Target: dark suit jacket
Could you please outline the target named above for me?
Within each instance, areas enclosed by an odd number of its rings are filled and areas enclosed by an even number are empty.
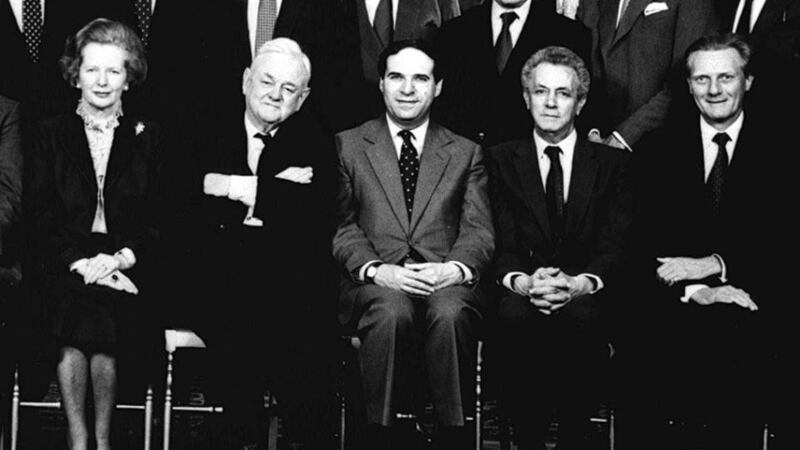
[[[26,222],[32,234],[37,265],[52,275],[66,273],[68,266],[78,259],[96,256],[87,248],[96,208],[97,186],[88,143],[82,119],[76,113],[43,120],[37,127],[36,134],[31,137],[30,157],[26,159]],[[158,237],[158,222],[160,215],[159,185],[158,128],[154,123],[123,116],[116,130],[108,164],[104,189],[105,211],[108,234],[115,248],[131,248],[138,261],[131,270],[141,274],[146,266],[152,267],[157,261],[155,242]],[[133,275],[132,279],[138,286],[145,281]]]
[[[588,112],[596,122],[591,126],[600,128],[606,134],[617,130],[630,146],[634,146],[644,133],[662,125],[667,114],[671,97],[669,82],[683,83],[683,56],[687,47],[698,38],[714,30],[716,21],[712,0],[666,0],[660,3],[647,0],[631,0],[618,27],[615,26],[619,0],[589,0],[582,2],[577,16],[592,30],[593,40],[592,58],[593,86],[597,101]],[[648,6],[657,3],[667,4],[666,10],[645,15]],[[678,89],[685,89],[685,84],[679,84]]]
[[[771,123],[766,129],[758,125],[756,114],[747,114],[727,172],[718,218],[712,216],[709,192],[705,185],[703,155],[698,115],[696,111],[682,114],[665,128],[649,135],[642,141],[641,152],[635,156],[638,192],[636,247],[641,256],[638,267],[646,272],[640,276],[654,284],[657,256],[704,257],[717,252],[725,261],[729,284],[747,291],[763,311],[772,296],[765,293],[775,287],[765,281],[778,269],[767,263],[774,249],[785,246],[792,233],[781,218],[785,207],[781,205],[781,192],[788,192],[780,184],[789,182],[784,167],[789,164],[778,163],[780,156],[767,157],[765,149],[776,149],[786,145],[781,135],[781,127]],[[685,283],[672,288],[657,288],[663,298],[674,303],[682,296]],[[716,276],[704,281],[713,286],[721,284]]]
[[[567,202],[565,206],[565,231],[561,243],[557,242],[550,228],[543,185],[541,180],[534,140],[530,138],[497,145],[489,150],[491,197],[498,231],[497,242],[496,276],[500,279],[512,270],[531,273],[540,267],[559,267],[570,275],[589,273],[599,276],[608,287],[613,286],[622,268],[632,216],[632,194],[628,153],[579,139],[576,145]]]
[[[252,228],[242,225],[248,208],[241,202],[203,194],[203,178],[206,173],[253,175],[247,164],[247,139],[244,126],[244,111],[230,115],[209,128],[213,132],[198,142],[199,158],[191,188],[195,200],[188,215],[189,221],[179,232],[190,235],[190,258],[196,262],[195,273],[201,274],[203,282],[199,283],[204,319],[211,319],[211,326],[223,329],[230,325],[220,318],[238,316],[241,321],[267,308],[271,311],[281,311],[281,304],[298,306],[306,312],[306,319],[322,316],[333,294],[330,288],[335,278],[330,252],[330,240],[333,230],[333,209],[335,193],[335,152],[333,138],[303,109],[281,124],[269,146],[262,155],[268,176],[259,176],[254,216],[262,218],[263,228]],[[311,184],[300,184],[273,177],[291,166],[314,168]],[[226,280],[237,280],[236,271],[249,266],[258,270],[258,278],[241,280],[241,290],[251,294],[240,299],[232,294],[234,287],[225,284]],[[333,323],[334,311],[331,306],[326,319]],[[213,293],[220,293],[226,301],[220,304]],[[284,316],[281,320],[293,324],[291,317]],[[252,260],[248,255],[256,255],[260,262]],[[248,243],[244,250],[239,242]]]
[[[39,62],[35,64],[31,61],[23,35],[18,26],[15,17],[8,1],[0,1],[0,54],[4,69],[0,71],[0,94],[21,102],[24,115],[32,120],[59,113],[68,112],[70,108],[74,108],[78,93],[77,89],[68,89],[61,75],[58,65],[58,61],[62,54],[66,38],[88,22],[89,14],[86,0],[69,2],[57,1],[46,1]]]
[[[363,78],[360,67],[357,23],[347,16],[341,2],[328,0],[283,0],[275,26],[274,37],[288,37],[298,42],[312,62],[311,92],[306,106],[325,127],[336,131],[353,126],[366,118],[359,104],[352,99],[363,91]],[[212,16],[216,22],[216,33],[207,46],[206,52],[208,56],[205,65],[216,73],[215,96],[217,104],[212,107],[227,109],[241,107],[242,72],[250,65],[252,58],[247,22],[247,0],[231,0],[226,2],[220,2],[212,8]]]
[[[18,231],[18,226],[21,216],[22,179],[23,161],[19,104],[0,95],[0,258],[1,266],[5,266],[9,257],[13,255],[14,242],[20,239],[12,234]]]
[[[486,185],[487,179],[480,147],[433,122],[429,126],[422,152],[412,216],[410,222],[405,208],[397,156],[385,118],[379,118],[337,135],[340,187],[338,201],[338,227],[333,240],[333,254],[345,273],[342,286],[339,322],[346,324],[350,322],[355,296],[361,284],[354,279],[358,269],[373,259],[398,265],[413,250],[426,260],[432,262],[459,261],[474,269],[476,277],[486,269],[494,249],[494,233]]]
[[[435,119],[456,132],[473,140],[489,145],[531,135],[532,121],[523,99],[520,77],[523,65],[535,51],[550,45],[564,46],[574,51],[585,60],[589,61],[591,41],[589,31],[579,23],[556,14],[548,3],[533,4],[523,29],[502,74],[497,74],[495,53],[490,19],[491,3],[487,1],[484,5],[474,7],[459,17],[444,24],[439,34],[439,51],[444,74],[443,91],[433,110]]]

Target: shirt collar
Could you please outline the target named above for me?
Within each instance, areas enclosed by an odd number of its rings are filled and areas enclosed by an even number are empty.
[[[577,140],[577,133],[575,129],[573,129],[568,136],[561,141],[555,144],[550,143],[536,133],[536,131],[533,132],[533,137],[537,153],[537,157],[540,159],[547,156],[545,155],[544,150],[549,146],[558,146],[561,150],[563,157],[571,160]]]
[[[707,143],[711,143],[715,135],[719,133],[727,133],[730,138],[731,147],[728,148],[732,149],[735,148],[736,143],[742,127],[744,118],[744,111],[742,111],[738,118],[726,129],[721,131],[716,129],[705,121],[705,120],[701,115],[699,119],[700,123],[701,137],[705,147]]]
[[[491,19],[493,26],[501,22],[500,15],[503,13],[511,11],[516,12],[518,16],[517,22],[524,24],[530,11],[531,3],[535,0],[528,0],[521,5],[515,8],[509,8],[499,5],[496,1],[492,0],[491,13]]]
[[[98,118],[91,113],[89,107],[82,98],[79,101],[75,113],[81,117],[86,129],[101,131],[118,127],[119,123],[118,119],[123,116],[123,111],[120,103],[117,109],[112,114],[112,115],[106,118]]]
[[[252,139],[257,134],[263,134],[262,129],[255,125],[248,117],[245,112],[244,120],[244,124],[248,139]],[[274,137],[277,130],[277,126],[267,133],[272,137]]]
[[[430,121],[429,117],[421,124],[419,126],[409,130],[414,135],[413,142],[417,149],[418,153],[422,151],[422,147],[424,143]],[[387,114],[386,116],[389,132],[393,140],[398,138],[398,134],[403,128],[396,124]]]

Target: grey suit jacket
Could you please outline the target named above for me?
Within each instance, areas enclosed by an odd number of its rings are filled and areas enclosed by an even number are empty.
[[[487,177],[481,147],[431,121],[420,158],[420,166],[412,216],[410,221],[406,212],[396,151],[389,133],[387,121],[384,117],[367,122],[356,128],[339,133],[336,138],[339,157],[340,190],[337,202],[338,225],[333,241],[333,254],[345,272],[340,315],[342,323],[349,323],[355,293],[360,285],[355,276],[361,266],[374,259],[390,263],[399,263],[413,250],[430,262],[458,261],[471,267],[477,276],[487,267],[494,250],[494,233],[487,189]]]
[[[668,83],[682,66],[685,49],[697,38],[714,31],[716,24],[713,0],[631,0],[617,27],[616,22],[619,0],[583,0],[578,11],[578,19],[591,29],[593,37],[592,64],[594,82],[593,89],[603,89],[606,103],[602,107],[601,117],[608,117],[608,123],[600,124],[607,132],[618,131],[629,145],[633,146],[643,134],[663,124],[671,99]]]

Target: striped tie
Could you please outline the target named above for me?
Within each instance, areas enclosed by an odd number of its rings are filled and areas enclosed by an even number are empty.
[[[254,56],[258,54],[258,51],[264,43],[272,39],[277,18],[277,9],[276,0],[259,0],[259,5],[257,17]]]

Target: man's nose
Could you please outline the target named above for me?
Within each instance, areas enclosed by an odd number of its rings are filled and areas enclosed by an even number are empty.
[[[281,88],[278,84],[274,84],[268,92],[268,95],[270,99],[275,100],[280,100],[282,96],[281,92]]]
[[[412,80],[404,80],[401,85],[401,92],[405,94],[412,94],[414,91],[414,85]]]
[[[709,94],[712,95],[716,95],[720,93],[721,92],[720,81],[718,80],[711,80],[709,84]]]

